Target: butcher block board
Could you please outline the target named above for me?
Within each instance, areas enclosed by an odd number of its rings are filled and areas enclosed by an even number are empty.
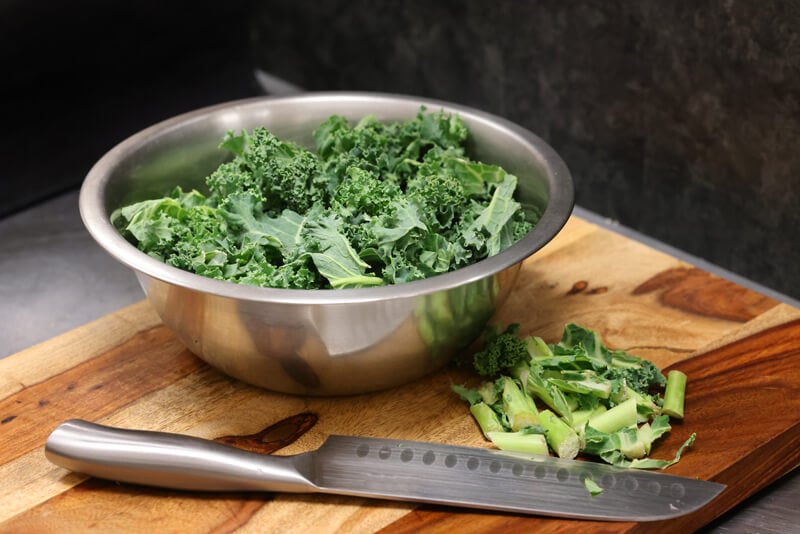
[[[318,447],[332,433],[420,440],[487,447],[465,404],[451,391],[450,384],[475,381],[465,370],[449,367],[406,386],[373,394],[335,398],[287,396],[255,388],[221,374],[190,354],[162,324],[144,301],[0,361],[0,532],[98,531],[111,532],[469,532],[506,529],[548,532],[688,531],[700,528],[800,463],[800,311],[703,271],[621,235],[573,216],[557,238],[523,265],[514,293],[493,320],[502,325],[519,322],[522,334],[535,334],[555,342],[568,321],[597,330],[608,345],[653,360],[660,368],[679,368],[689,375],[685,419],[652,451],[655,457],[670,458],[691,433],[697,433],[696,442],[668,472],[728,484],[727,489],[709,505],[693,514],[660,524],[612,523],[566,520],[326,495],[206,494],[152,489],[91,479],[52,465],[42,454],[47,435],[63,420],[77,418],[123,427],[175,432],[210,438],[251,435],[285,418],[305,413],[307,425],[269,451],[289,455]]]

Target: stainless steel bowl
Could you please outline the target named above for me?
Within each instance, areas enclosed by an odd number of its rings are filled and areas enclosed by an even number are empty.
[[[100,159],[87,175],[79,195],[82,220],[95,240],[113,256],[134,270],[150,302],[164,322],[194,354],[226,373],[254,385],[282,392],[312,395],[341,395],[380,390],[412,381],[446,364],[454,354],[474,340],[511,291],[522,262],[553,238],[566,222],[573,206],[573,183],[564,162],[546,143],[530,132],[503,119],[469,108],[435,100],[383,94],[347,93],[311,93],[289,97],[248,99],[202,109],[161,122],[125,140]],[[204,189],[204,178],[228,156],[218,145],[226,131],[265,126],[278,136],[312,147],[311,131],[332,113],[356,120],[370,113],[382,120],[412,119],[421,106],[458,113],[470,128],[469,151],[473,158],[500,165],[518,177],[521,203],[543,209],[542,219],[527,236],[500,254],[454,272],[405,284],[358,289],[330,290],[293,290],[258,288],[214,280],[173,268],[137,250],[118,233],[108,219],[114,209],[131,202],[162,196],[176,185]]]

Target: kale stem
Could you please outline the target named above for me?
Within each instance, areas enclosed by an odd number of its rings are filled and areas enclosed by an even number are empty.
[[[540,434],[534,434],[522,431],[516,432],[490,432],[487,437],[501,450],[531,454],[538,455],[548,455],[548,446],[544,435]]]
[[[487,439],[490,439],[489,434],[495,432],[503,432],[504,428],[497,414],[490,406],[483,402],[479,402],[470,406],[470,411]]]
[[[616,406],[589,419],[588,425],[599,431],[607,433],[613,433],[623,428],[637,424],[636,398],[632,397]]]
[[[542,410],[539,414],[539,424],[545,431],[545,436],[548,443],[558,456],[562,458],[572,459],[576,457],[580,448],[580,438],[573,428],[571,427],[554,413],[549,410]]]
[[[533,399],[528,396],[524,391],[519,388],[514,380],[509,377],[500,377],[503,381],[502,396],[503,408],[508,420],[509,425],[514,432],[528,426],[532,426],[538,424],[538,417],[536,408]]]
[[[677,370],[673,370],[668,373],[662,409],[662,413],[677,419],[683,419],[684,415],[684,409],[685,393],[687,377],[683,372]]]

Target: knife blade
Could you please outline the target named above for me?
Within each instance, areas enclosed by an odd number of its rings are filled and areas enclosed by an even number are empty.
[[[619,468],[592,462],[513,454],[495,450],[414,441],[332,435],[318,449],[290,456],[261,455],[196,437],[161,432],[121,429],[74,419],[60,424],[49,436],[45,446],[45,456],[56,465],[91,476],[123,482],[183,490],[324,493],[428,503],[558,517],[601,520],[648,521],[671,519],[699,509],[722,492],[724,484],[641,470]],[[603,489],[598,495],[592,495],[584,484],[588,477]]]

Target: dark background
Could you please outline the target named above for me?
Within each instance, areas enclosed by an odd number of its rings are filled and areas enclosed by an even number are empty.
[[[401,2],[275,0],[264,2],[230,1],[223,3],[176,1],[123,3],[80,1],[67,4],[0,0],[0,59],[3,99],[0,157],[6,194],[0,196],[0,218],[78,186],[93,162],[118,141],[157,121],[201,106],[262,93],[252,73],[255,67],[309,90],[376,90],[436,97],[481,108],[518,122],[549,141],[563,156],[576,178],[577,204],[797,299],[800,293],[800,135],[800,3],[748,0],[703,3],[644,1],[409,1]]]
[[[258,41],[256,62],[266,70],[309,89],[339,88],[392,91],[438,97],[478,107],[516,121],[548,140],[561,153],[576,178],[577,204],[796,298],[800,292],[800,3],[750,0],[712,2],[507,0],[486,1],[456,0],[390,2],[285,0],[260,7],[257,14]]]
[[[261,93],[253,78],[248,29],[249,2],[238,0],[220,2],[162,1],[110,2],[98,0],[79,0],[72,2],[12,1],[0,0],[0,89],[3,97],[0,157],[3,182],[10,187],[10,194],[0,195],[0,218],[48,197],[78,187],[92,164],[113,146],[139,130],[171,116],[203,106]]]

